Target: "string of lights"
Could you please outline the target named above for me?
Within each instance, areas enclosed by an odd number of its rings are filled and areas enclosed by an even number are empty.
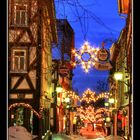
[[[17,106],[18,107],[22,106],[31,110],[32,110],[35,115],[39,117],[37,118],[41,118],[42,117],[41,113],[41,109],[39,113],[33,109],[31,105],[24,103],[15,103],[11,105],[10,105],[8,109],[8,110],[12,110],[10,109],[13,108]]]
[[[67,91],[62,92],[68,96],[66,97],[70,97],[70,98],[79,100],[80,98],[74,91],[66,90]]]
[[[100,99],[108,98],[107,99],[109,98],[109,92],[103,92],[97,95],[97,94],[89,89],[88,89],[82,94],[84,95],[80,98],[80,102],[83,102],[84,101],[89,104],[90,103],[93,101],[94,102],[96,102]]]

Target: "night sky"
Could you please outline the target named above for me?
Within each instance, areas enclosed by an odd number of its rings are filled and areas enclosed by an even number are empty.
[[[75,35],[75,48],[77,49],[81,47],[85,40],[89,42],[92,46],[101,48],[101,44],[104,40],[108,40],[105,45],[105,47],[108,51],[111,46],[112,43],[117,40],[119,36],[121,31],[125,25],[125,18],[122,18],[118,13],[118,9],[117,0],[87,0],[89,1],[83,0],[55,0],[56,17],[61,19],[65,19],[66,18],[69,22],[74,31]],[[95,83],[99,80],[103,80],[105,81],[107,80],[109,71],[101,71],[94,69],[95,68],[90,69],[88,73],[85,73],[83,69],[82,70],[81,65],[78,65],[73,71],[74,74],[72,83],[73,85],[73,89],[79,91],[80,95],[88,88],[96,92],[96,87],[97,83]]]

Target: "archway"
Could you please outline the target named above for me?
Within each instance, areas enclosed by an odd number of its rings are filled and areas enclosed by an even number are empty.
[[[13,103],[15,104],[11,104],[8,108],[9,114],[8,113],[9,117],[9,126],[17,125],[24,126],[28,131],[32,133],[33,131],[33,114],[40,120],[42,118],[41,111],[38,113],[30,104],[24,103]]]

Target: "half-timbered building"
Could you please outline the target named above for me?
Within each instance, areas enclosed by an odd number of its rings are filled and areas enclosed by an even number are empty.
[[[9,98],[8,102],[9,112],[8,111],[9,118],[8,120],[9,126],[14,125],[21,125],[27,128],[27,130],[31,132],[35,135],[39,135],[40,139],[50,128],[49,119],[51,100],[51,95],[52,91],[51,84],[51,78],[52,60],[51,47],[52,43],[57,43],[57,36],[55,15],[54,0],[9,0],[8,7],[8,17],[9,15],[8,27],[9,31],[8,32],[9,37],[8,48],[8,87],[9,91],[8,92]]]

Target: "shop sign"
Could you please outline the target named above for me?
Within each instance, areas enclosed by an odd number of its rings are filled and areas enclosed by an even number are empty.
[[[106,49],[102,48],[104,49],[100,49],[98,52],[97,56],[100,62],[101,61],[107,61],[109,57],[109,53]]]
[[[103,63],[97,62],[95,64],[95,68],[99,70],[110,70],[112,68],[112,64],[111,66],[110,62]]]
[[[95,62],[95,68],[98,70],[109,70],[113,67],[112,66],[109,61],[109,57],[110,55],[108,51],[104,48],[101,48],[98,52],[97,56],[98,60],[99,61]]]
[[[59,69],[59,72],[60,76],[65,77],[68,75],[69,71],[69,69],[67,67],[63,66],[62,65]]]

